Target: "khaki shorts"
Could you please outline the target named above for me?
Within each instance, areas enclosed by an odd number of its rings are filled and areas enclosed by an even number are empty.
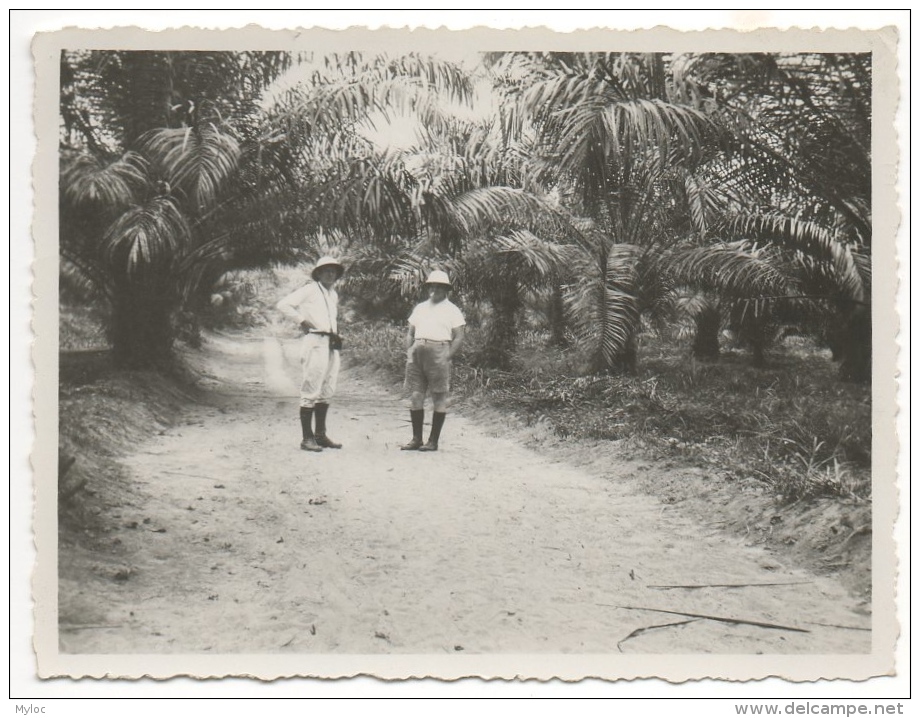
[[[450,342],[431,343],[422,341],[417,341],[412,348],[406,370],[406,387],[411,392],[425,393],[429,390],[433,393],[448,393],[450,384],[450,361],[449,356]]]

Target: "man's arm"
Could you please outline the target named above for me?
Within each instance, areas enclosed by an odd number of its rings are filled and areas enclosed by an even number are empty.
[[[299,305],[305,300],[309,285],[307,285],[288,295],[277,304],[277,308],[282,314],[291,319],[306,333],[313,327],[304,317],[299,310]]]
[[[464,338],[465,330],[465,326],[460,326],[452,329],[451,342],[449,350],[449,359],[452,359],[454,355],[458,352],[462,344]]]
[[[415,339],[415,327],[410,324],[408,328],[406,339],[406,346],[407,350],[411,349],[414,343]]]

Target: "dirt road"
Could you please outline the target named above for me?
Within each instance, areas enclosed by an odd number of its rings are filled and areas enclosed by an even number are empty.
[[[184,424],[150,437],[125,464],[144,497],[120,511],[117,552],[96,557],[95,580],[85,581],[61,565],[60,641],[62,653],[544,653],[858,653],[870,651],[869,618],[838,584],[782,566],[766,554],[637,492],[628,466],[611,465],[602,476],[523,449],[513,437],[454,413],[449,417],[438,454],[398,451],[409,435],[408,413],[399,397],[369,381],[344,375],[329,417],[330,434],[346,448],[315,454],[300,451],[296,399],[276,374],[267,376],[263,342],[214,338],[203,356],[217,402],[194,408]]]

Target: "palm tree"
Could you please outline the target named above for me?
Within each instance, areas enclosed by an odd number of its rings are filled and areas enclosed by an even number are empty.
[[[372,113],[392,104],[425,108],[425,92],[441,86],[462,97],[464,75],[450,66],[413,57],[365,59],[357,54],[331,58],[304,83],[286,93],[271,107],[263,107],[263,93],[293,61],[287,53],[103,52],[65,53],[62,59],[62,189],[61,193],[63,280],[78,279],[77,284],[104,286],[98,293],[113,302],[113,352],[120,363],[138,367],[167,360],[174,331],[172,323],[177,308],[201,296],[227,270],[295,257],[298,248],[319,225],[338,220],[336,208],[319,203],[310,188],[328,184],[329,177],[366,160],[355,128]]]
[[[535,139],[530,163],[532,180],[560,192],[571,213],[587,218],[590,230],[576,235],[583,259],[579,267],[579,282],[567,293],[569,309],[581,338],[592,348],[594,370],[601,371],[635,368],[635,339],[642,311],[657,306],[670,287],[651,272],[655,265],[650,259],[681,236],[688,211],[680,201],[682,177],[705,159],[717,140],[716,127],[705,108],[706,91],[687,77],[670,73],[671,59],[665,56],[612,53],[515,54],[492,58],[506,78],[503,85],[513,101],[502,122],[509,132],[532,133]]]
[[[558,270],[565,264],[571,248],[557,241],[565,224],[564,214],[547,198],[521,188],[519,148],[504,144],[492,121],[474,122],[443,116],[423,129],[416,146],[375,155],[361,164],[347,166],[347,176],[335,178],[327,187],[324,202],[342,210],[338,221],[367,227],[369,234],[376,237],[377,251],[367,249],[353,260],[347,281],[352,287],[367,289],[367,280],[373,278],[381,295],[380,276],[389,276],[391,283],[382,293],[391,297],[396,293],[405,300],[417,297],[422,281],[432,268],[448,269],[468,300],[488,304],[488,334],[483,352],[476,358],[481,364],[508,369],[520,330],[518,322],[526,292],[558,286]]]
[[[258,101],[261,90],[291,64],[287,53],[199,53],[125,52],[95,51],[62,53],[61,225],[62,281],[91,286],[111,302],[113,352],[117,363],[130,366],[157,364],[167,360],[174,331],[172,320],[187,284],[183,264],[203,242],[199,226],[239,169],[243,147],[240,127],[259,114]]]
[[[390,278],[400,289],[403,296],[417,297],[424,279],[433,268],[447,269],[456,287],[468,301],[486,305],[488,309],[487,329],[482,349],[473,360],[477,365],[505,370],[511,369],[520,331],[520,321],[527,294],[542,291],[557,285],[560,268],[566,265],[571,256],[571,245],[557,242],[525,229],[506,228],[503,233],[466,237],[462,252],[452,255],[432,253],[426,249],[405,252],[391,264]]]
[[[870,61],[867,55],[670,55],[517,53],[491,56],[512,103],[503,104],[502,126],[508,134],[535,138],[529,180],[557,190],[571,213],[588,218],[590,231],[574,235],[587,260],[578,267],[583,281],[568,293],[569,310],[583,340],[595,347],[595,369],[630,367],[640,317],[657,312],[667,316],[683,285],[709,291],[711,301],[683,304],[696,310],[696,353],[715,355],[718,344],[715,306],[720,304],[754,343],[756,359],[762,359],[765,331],[778,318],[821,323],[831,317],[844,336],[833,343],[842,354],[841,373],[849,377],[868,376],[871,262],[869,137],[871,82]],[[770,283],[782,276],[782,287]]]
[[[866,381],[871,373],[871,158],[869,152],[871,117],[871,58],[867,55],[798,54],[794,55],[712,55],[683,57],[680,71],[691,72],[712,91],[721,123],[733,130],[726,137],[726,152],[708,166],[709,180],[720,191],[709,194],[714,243],[706,249],[692,249],[682,275],[684,280],[696,279],[710,289],[728,294],[737,305],[734,316],[744,318],[743,324],[769,326],[771,317],[837,329],[822,332],[841,360],[841,376]]]

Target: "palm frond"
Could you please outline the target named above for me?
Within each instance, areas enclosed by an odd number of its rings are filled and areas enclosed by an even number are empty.
[[[418,108],[424,114],[430,106],[432,93],[463,102],[469,102],[473,94],[472,82],[466,73],[457,64],[413,54],[393,58],[382,54],[365,58],[359,53],[351,53],[346,56],[327,56],[324,69],[315,71],[309,81],[291,89],[279,102],[278,122],[290,138],[302,138],[323,133],[344,126],[352,126],[370,116],[372,112],[405,114]]]
[[[540,221],[562,221],[563,212],[551,200],[519,188],[498,186],[476,188],[450,199],[449,210],[454,222],[468,235],[478,235],[497,225],[502,226],[515,225],[529,227]]]
[[[148,167],[144,158],[137,153],[129,151],[120,156],[108,157],[88,153],[66,154],[62,155],[61,186],[64,200],[72,206],[87,206],[109,210],[127,206],[133,202],[137,193],[148,184]]]
[[[618,164],[623,164],[623,154],[639,154],[651,147],[656,148],[658,157],[671,157],[675,152],[694,154],[701,145],[705,134],[713,129],[712,120],[704,112],[688,107],[684,107],[656,99],[635,99],[605,108],[603,116],[605,126],[610,136],[616,140],[609,143]]]
[[[529,230],[513,230],[504,235],[493,238],[490,243],[500,256],[513,257],[517,273],[530,285],[542,284],[556,275],[561,267],[570,260],[574,249],[571,245],[561,244],[541,238]]]
[[[675,306],[678,311],[689,317],[693,317],[718,308],[718,302],[710,295],[704,292],[700,291],[687,290],[679,294],[675,299]]]
[[[203,212],[214,203],[220,195],[221,189],[237,168],[241,152],[240,146],[236,139],[213,124],[208,123],[202,126],[179,128],[160,128],[147,133],[142,139],[142,147],[162,170],[170,185],[184,192],[196,212]]]
[[[389,279],[396,283],[404,297],[417,297],[425,280],[432,270],[439,269],[447,272],[456,291],[463,291],[468,281],[463,270],[464,266],[463,262],[456,258],[445,256],[434,256],[414,251],[410,251],[401,255],[392,265],[389,275]]]
[[[157,197],[143,205],[136,206],[123,213],[109,228],[104,238],[105,256],[108,262],[130,276],[142,275],[148,268],[159,268],[170,265],[175,259],[180,250],[186,246],[190,232],[187,222],[174,200],[168,197]]]
[[[705,289],[712,289],[730,296],[742,297],[770,296],[799,293],[793,269],[780,251],[768,244],[760,246],[748,241],[739,241],[701,246],[679,247],[662,256],[660,262],[664,270],[671,274],[677,282]]]
[[[578,264],[583,274],[582,281],[563,286],[563,297],[567,313],[572,319],[574,333],[585,350],[599,358],[599,366],[610,368],[616,366],[631,343],[638,327],[640,315],[638,298],[636,292],[637,279],[636,266],[644,250],[633,245],[614,244],[609,246],[602,266],[598,267],[592,257],[584,257]]]
[[[395,233],[411,234],[414,226],[414,210],[411,202],[413,178],[404,169],[399,158],[385,155],[376,155],[371,157],[357,158],[332,172],[305,197],[306,202],[326,224],[347,228],[371,227],[383,237]]]
[[[860,251],[860,259],[856,258],[858,249],[840,238],[833,231],[818,223],[797,217],[777,213],[736,215],[728,223],[726,232],[769,241],[780,247],[800,253],[818,262],[812,266],[823,266],[829,270],[825,273],[837,284],[847,297],[856,302],[867,302],[868,296],[865,266],[868,261],[868,254]]]
[[[110,303],[113,299],[113,290],[110,276],[105,271],[93,258],[71,251],[62,245],[60,261],[60,283],[78,296],[86,300],[102,300]]]
[[[572,258],[576,249],[573,245],[558,243],[527,230],[516,229],[497,236],[480,237],[469,241],[462,255],[454,265],[466,277],[465,285],[486,296],[496,285],[515,283],[519,288],[532,290],[545,289],[556,284],[563,268]]]
[[[684,187],[688,211],[692,228],[701,239],[705,240],[713,226],[718,224],[727,208],[731,206],[732,198],[726,186],[718,179],[711,176],[712,167],[710,166],[699,172],[684,172]]]

